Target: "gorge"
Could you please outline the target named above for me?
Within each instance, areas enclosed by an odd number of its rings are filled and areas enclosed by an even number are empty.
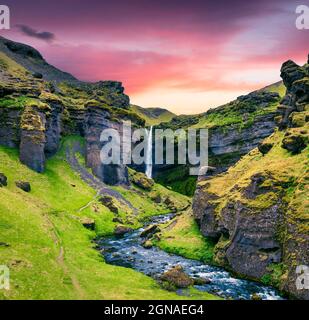
[[[0,264],[9,265],[12,271],[12,290],[0,294],[1,299],[58,299],[144,299],[203,299],[279,299],[283,296],[300,299],[309,299],[307,290],[297,290],[295,269],[299,265],[309,265],[308,206],[308,155],[309,61],[302,67],[289,60],[281,66],[282,81],[240,97],[227,104],[198,115],[176,116],[162,109],[150,110],[131,105],[122,83],[115,81],[83,82],[47,63],[35,48],[0,37]],[[153,133],[156,128],[171,129],[207,128],[209,132],[209,169],[206,175],[196,178],[189,175],[187,165],[156,165],[153,160]],[[103,129],[115,129],[123,137],[122,122],[129,120],[135,128],[148,127],[146,158],[146,165],[103,164],[99,155],[105,143],[99,139]],[[180,290],[167,280],[157,279],[176,266],[184,268],[189,289]],[[195,284],[193,279],[198,277],[211,283]],[[142,232],[148,233],[144,240],[139,237]],[[46,283],[47,288],[42,288],[41,283]]]

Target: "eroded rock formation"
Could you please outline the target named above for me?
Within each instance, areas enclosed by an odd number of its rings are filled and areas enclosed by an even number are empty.
[[[306,199],[306,189],[305,185],[308,180],[308,162],[305,149],[308,145],[309,128],[308,121],[309,104],[308,65],[303,67],[297,66],[294,62],[288,61],[282,65],[281,74],[284,82],[287,87],[287,92],[279,107],[281,115],[277,120],[280,128],[283,132],[278,131],[262,143],[272,147],[267,148],[267,153],[262,147],[253,150],[225,173],[212,178],[201,179],[194,197],[193,208],[194,215],[204,236],[215,239],[217,243],[215,250],[215,259],[217,263],[239,274],[274,285],[296,297],[305,299],[309,299],[308,290],[296,288],[296,265],[309,265],[308,206],[298,199]]]

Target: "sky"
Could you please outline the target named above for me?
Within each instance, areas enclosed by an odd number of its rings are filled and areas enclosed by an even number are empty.
[[[10,39],[28,44],[37,48],[48,62],[82,80],[88,81],[111,80],[121,81],[132,103],[145,107],[164,107],[177,114],[193,114],[202,112],[230,101],[239,96],[280,80],[280,67],[284,61],[291,59],[300,64],[305,63],[309,52],[309,30],[298,30],[295,25],[297,16],[295,12],[297,5],[304,4],[309,6],[309,0],[294,1],[290,0],[266,0],[252,1],[244,0],[216,1],[202,0],[108,0],[94,1],[67,0],[57,1],[44,0],[38,1],[4,0],[3,3],[9,6],[11,13],[11,30],[0,30],[1,35]]]

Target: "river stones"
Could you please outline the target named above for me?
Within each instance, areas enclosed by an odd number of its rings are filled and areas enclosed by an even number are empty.
[[[132,228],[121,225],[117,225],[114,230],[114,234],[117,236],[121,236],[129,232],[133,231],[133,229]]]
[[[203,285],[210,284],[211,282],[211,280],[207,278],[197,277],[198,278],[193,278],[194,284],[195,285]]]
[[[146,241],[142,243],[142,245],[145,249],[149,249],[153,247],[153,245],[151,241],[150,240],[146,240]]]
[[[140,237],[145,238],[147,237],[148,238],[154,234],[161,231],[160,230],[160,229],[157,224],[156,226],[154,223],[154,225],[150,225],[143,230],[140,235]]]

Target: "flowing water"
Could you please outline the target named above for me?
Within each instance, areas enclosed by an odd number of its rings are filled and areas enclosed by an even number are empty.
[[[146,168],[145,173],[147,177],[151,179],[152,177],[152,138],[153,126],[151,126],[149,131],[147,133],[147,142],[146,159]]]
[[[276,290],[270,287],[251,281],[235,278],[228,272],[221,268],[208,265],[198,261],[184,258],[173,254],[169,254],[155,247],[146,250],[142,245],[143,239],[139,236],[146,226],[142,228],[127,234],[120,238],[112,237],[102,238],[97,241],[99,249],[103,255],[107,263],[134,269],[147,275],[156,278],[164,272],[176,265],[181,265],[186,273],[192,277],[208,278],[211,282],[209,284],[194,286],[199,290],[215,294],[224,298],[241,299],[250,299],[253,294],[257,294],[264,300],[277,300],[282,299]],[[153,218],[150,224],[159,224],[164,223],[172,219],[174,215],[164,215]],[[179,294],[185,294],[180,289]]]

